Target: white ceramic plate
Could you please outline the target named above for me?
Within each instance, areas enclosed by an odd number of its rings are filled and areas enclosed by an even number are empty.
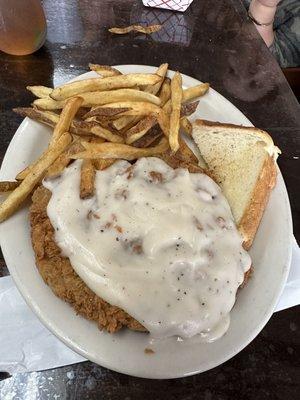
[[[144,354],[144,349],[149,346],[148,335],[127,330],[111,335],[97,329],[96,324],[76,315],[72,308],[54,295],[49,287],[44,283],[35,266],[34,254],[31,245],[28,218],[28,207],[24,207],[8,220],[0,225],[1,247],[10,272],[19,290],[30,307],[48,328],[67,345],[88,359],[110,369],[131,375],[149,378],[170,378],[181,377],[202,372],[217,366],[235,355],[254,339],[270,318],[286,281],[290,264],[292,229],[290,208],[287,192],[280,172],[277,183],[273,191],[251,251],[255,273],[244,289],[239,292],[237,301],[231,314],[231,325],[226,335],[213,344],[202,344],[195,341],[178,342],[174,338],[150,346],[156,352],[150,355]],[[43,125],[25,118],[11,141],[2,164],[1,179],[13,179],[17,172],[35,159],[47,145],[50,129]],[[234,106],[211,88],[209,92],[200,100],[199,111],[193,116],[224,122],[251,125],[250,121]],[[127,65],[118,67],[123,73],[134,72],[153,72],[156,68],[144,66]],[[185,87],[196,85],[200,82],[183,74],[183,83]],[[95,76],[90,72],[79,77],[79,79]]]

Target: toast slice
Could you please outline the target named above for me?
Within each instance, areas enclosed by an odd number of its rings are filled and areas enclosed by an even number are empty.
[[[244,249],[250,249],[265,208],[271,191],[275,184],[277,172],[276,167],[276,160],[280,150],[275,146],[271,137],[265,132],[253,127],[246,127],[203,120],[196,120],[193,125],[193,137],[199,149],[201,154],[208,166],[209,171],[220,186],[229,203],[237,226],[244,240]]]

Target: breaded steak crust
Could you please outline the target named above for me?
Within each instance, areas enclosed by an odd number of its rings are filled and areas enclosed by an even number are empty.
[[[75,310],[79,314],[88,319],[96,322],[100,329],[104,329],[111,333],[116,332],[124,326],[136,331],[146,331],[146,329],[137,321],[121,309],[108,303],[92,292],[74,270],[68,258],[62,256],[60,249],[55,242],[54,230],[47,215],[47,206],[51,196],[51,191],[41,186],[34,191],[32,198],[32,204],[30,208],[30,218],[32,243],[35,255],[36,263],[38,269],[45,282],[59,298],[69,303]]]

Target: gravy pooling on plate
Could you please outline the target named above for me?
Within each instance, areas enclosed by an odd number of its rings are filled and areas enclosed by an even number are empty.
[[[211,341],[223,335],[229,327],[229,314],[234,304],[237,290],[251,264],[250,256],[242,247],[242,240],[235,226],[229,206],[218,185],[205,174],[192,174],[184,169],[172,169],[163,161],[157,158],[140,158],[133,166],[128,161],[119,161],[103,171],[96,171],[95,196],[85,200],[80,199],[79,194],[81,160],[77,161],[63,171],[60,177],[42,183],[53,193],[46,211],[55,230],[55,240],[65,256],[69,258],[73,268],[90,289],[111,304],[120,307],[141,323],[154,337],[159,338],[177,335],[186,338],[199,334],[207,341]]]

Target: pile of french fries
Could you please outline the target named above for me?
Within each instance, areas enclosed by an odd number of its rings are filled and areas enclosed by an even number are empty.
[[[47,150],[33,163],[18,173],[14,182],[0,182],[0,192],[9,194],[0,206],[0,223],[13,214],[44,178],[52,178],[57,176],[75,159],[82,159],[80,191],[81,198],[91,197],[94,193],[94,182],[96,170],[103,170],[119,159],[133,161],[141,157],[155,156],[164,159],[171,167],[185,166],[192,172],[199,172],[198,161],[181,136],[181,132],[191,136],[192,126],[187,117],[196,110],[198,102],[190,102],[204,95],[208,90],[210,85],[206,83],[183,90],[181,74],[177,71],[171,80],[167,76],[168,64],[162,64],[154,74],[123,74],[113,67],[90,64],[89,68],[100,76],[63,85],[54,89],[41,86],[28,86],[27,88],[36,98],[30,108],[17,108],[13,111],[54,128]]]

